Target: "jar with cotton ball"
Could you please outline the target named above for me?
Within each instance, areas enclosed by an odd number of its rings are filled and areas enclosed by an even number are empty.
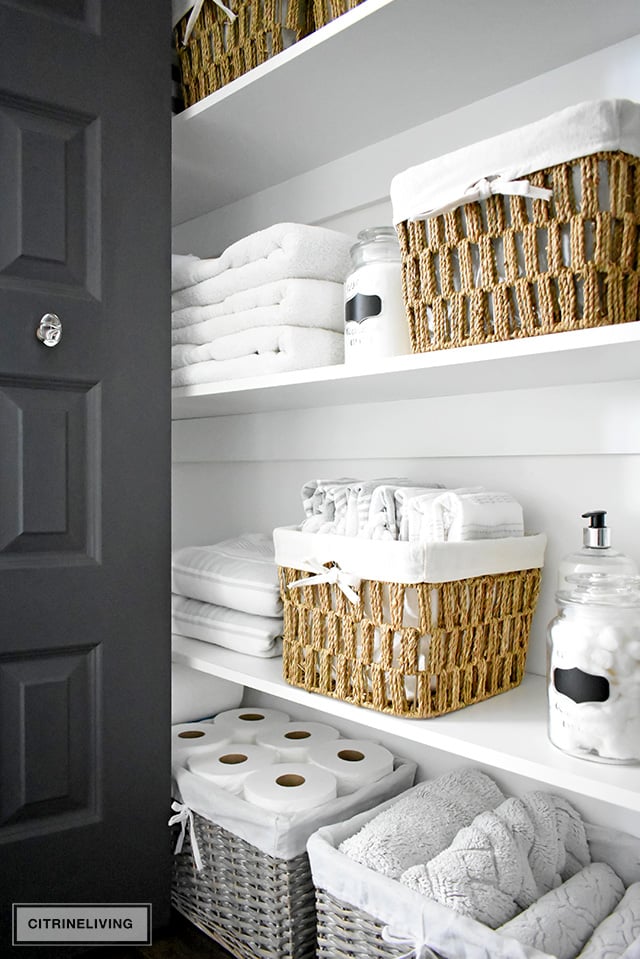
[[[400,247],[395,229],[392,225],[365,229],[358,234],[358,241],[351,249],[352,268],[345,281],[345,364],[361,364],[373,360],[411,353],[410,332],[402,292]]]
[[[558,612],[548,627],[547,653],[548,731],[551,742],[566,753],[584,759],[606,763],[630,764],[640,762],[640,577],[615,575],[607,573],[577,573],[567,577],[565,588],[556,594]]]

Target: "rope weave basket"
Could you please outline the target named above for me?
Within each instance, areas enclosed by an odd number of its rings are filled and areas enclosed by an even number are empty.
[[[318,28],[323,26],[350,10],[354,9],[361,4],[365,0],[313,0],[313,13],[314,27]]]
[[[523,678],[530,628],[540,588],[541,571],[537,569],[478,577],[437,584],[418,583],[410,586],[364,579],[360,584],[359,605],[352,605],[336,584],[320,583],[288,589],[288,584],[312,574],[292,568],[279,567],[280,586],[284,607],[283,650],[283,678],[291,685],[396,716],[421,719],[444,714],[483,700],[519,685]],[[402,626],[405,597],[407,590],[415,590],[419,617],[418,627]],[[420,663],[420,638],[430,636],[428,652]]]
[[[233,22],[212,0],[206,0],[186,46],[182,44],[189,15],[185,16],[174,29],[174,37],[180,64],[183,95],[185,106],[190,106],[272,57],[313,30],[311,0],[229,0],[228,6],[238,17]]]
[[[640,159],[620,151],[593,154],[528,175],[532,185],[551,188],[554,194],[549,202],[516,196],[495,195],[425,221],[403,221],[397,227],[402,256],[402,282],[413,353],[635,321],[640,319]]]
[[[238,959],[311,959],[315,956],[316,942],[315,894],[307,855],[303,854],[291,860],[273,858],[226,830],[193,812],[194,826],[203,866],[199,873],[194,864],[188,831],[182,851],[174,857],[171,900],[174,907],[198,928]]]

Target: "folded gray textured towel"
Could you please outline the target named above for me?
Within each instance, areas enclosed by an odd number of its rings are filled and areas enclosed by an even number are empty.
[[[479,814],[470,825],[459,830],[450,845],[434,858],[406,870],[400,877],[401,882],[420,893],[492,928],[502,925],[591,861],[584,824],[576,810],[565,799],[535,790],[519,798],[509,798],[496,808]]]
[[[620,901],[624,893],[624,884],[611,867],[603,863],[591,863],[558,887],[552,890],[515,918],[499,928],[498,932],[560,959],[576,959],[582,948],[592,934],[595,927],[607,917]],[[589,953],[594,958],[601,959],[612,954],[619,957],[620,953],[605,953],[598,951]]]
[[[631,885],[613,912],[598,925],[593,934],[580,954],[578,959],[620,959],[624,955],[631,957],[632,953],[625,952],[635,944],[637,952],[636,956],[640,959],[640,881]]]
[[[341,843],[339,850],[358,863],[390,877],[397,878],[412,865],[431,859],[448,846],[460,828],[469,823],[481,811],[494,808],[504,800],[504,794],[490,777],[475,769],[465,768],[415,786],[396,802],[373,818],[359,831]]]

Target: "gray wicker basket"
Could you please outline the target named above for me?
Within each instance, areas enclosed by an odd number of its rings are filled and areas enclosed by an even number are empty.
[[[315,956],[316,944],[315,894],[306,853],[291,860],[273,858],[221,827],[193,812],[194,827],[203,867],[199,873],[194,864],[188,830],[182,851],[174,857],[172,888],[172,905],[191,922],[239,959],[306,959]]]
[[[381,935],[384,924],[362,910],[342,902],[318,887],[316,891],[317,923],[317,959],[395,959],[406,954],[406,948],[399,948],[385,942]]]

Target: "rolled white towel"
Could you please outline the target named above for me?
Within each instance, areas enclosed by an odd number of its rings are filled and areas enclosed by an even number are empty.
[[[269,283],[234,294],[217,304],[189,307],[171,313],[173,346],[182,344],[201,345],[221,336],[247,329],[263,326],[287,325],[324,328],[344,332],[344,284],[328,280],[288,278]]]
[[[340,532],[348,536],[364,536],[368,538],[374,538],[366,532],[370,521],[370,515],[373,493],[380,486],[408,486],[414,481],[401,477],[383,477],[369,480],[364,480],[354,483],[349,487],[348,494],[347,508],[344,525]]]
[[[250,655],[266,658],[282,655],[282,633],[283,621],[281,617],[263,617],[172,594],[172,633],[197,639]]]
[[[504,796],[497,785],[489,776],[475,769],[464,768],[414,787],[395,803],[374,817],[354,835],[344,840],[339,847],[340,851],[358,863],[392,878],[398,878],[411,866],[431,859],[448,846],[462,825],[469,824],[480,811],[493,808],[504,800]]]
[[[265,327],[242,331],[219,338],[204,346],[193,348],[200,351],[199,355],[210,357],[172,371],[172,387],[203,384],[310,368],[342,364],[344,357],[344,335],[330,330],[288,326],[272,327]]]
[[[197,305],[219,302],[231,294],[282,278],[316,278],[343,282],[351,268],[350,249],[354,241],[352,237],[323,227],[294,223],[278,223],[240,239],[228,247],[219,257],[202,259],[189,255],[172,257],[172,310]]]
[[[580,954],[578,959],[620,959],[635,943],[638,957],[640,957],[640,882],[636,882],[627,889],[622,899],[608,917],[602,920]]]
[[[507,936],[559,959],[575,959],[599,923],[603,922],[620,901],[624,893],[624,884],[609,865],[602,863],[591,863],[561,885],[547,893],[523,912],[497,930],[502,935]],[[595,958],[604,959],[605,953],[599,952],[590,954]]]
[[[364,526],[359,533],[366,538],[390,540],[399,540],[401,517],[398,513],[397,504],[406,502],[401,493],[416,489],[410,480],[403,479],[390,481],[390,485],[382,484],[375,487],[370,495],[370,502],[368,514]],[[432,489],[435,494],[441,492],[443,488],[441,484],[424,484],[420,489],[423,494]],[[361,515],[366,504],[358,507]]]
[[[428,494],[424,497],[415,497],[407,502],[408,538],[413,541],[440,542],[451,542],[524,536],[523,508],[509,493],[476,488],[446,490],[436,497]]]
[[[319,479],[307,481],[302,487],[301,496],[305,518],[300,526],[304,532],[335,531],[336,525],[342,523],[347,504],[348,492],[351,484],[358,481],[346,477],[326,480]]]

